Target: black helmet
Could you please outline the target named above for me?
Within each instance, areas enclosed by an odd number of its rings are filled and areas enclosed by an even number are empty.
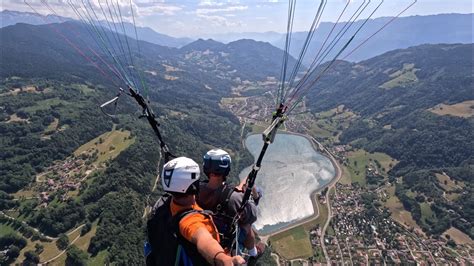
[[[231,158],[229,154],[225,151],[221,149],[212,149],[205,154],[203,158],[203,169],[205,174],[209,176],[210,173],[220,174],[224,176],[224,177],[228,175],[231,169]]]

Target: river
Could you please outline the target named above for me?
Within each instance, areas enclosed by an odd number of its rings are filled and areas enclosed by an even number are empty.
[[[334,167],[329,159],[316,151],[311,143],[307,138],[298,135],[278,133],[275,140],[268,148],[256,181],[257,186],[261,187],[264,192],[264,196],[260,202],[259,207],[258,220],[254,225],[259,233],[265,235],[273,233],[301,220],[309,217],[314,214],[314,208],[311,199],[311,194],[328,183],[335,177],[336,173]],[[257,158],[263,145],[261,134],[256,134],[247,136],[245,142],[245,146],[254,157]],[[241,179],[245,178],[250,171],[251,167],[248,167],[239,174]]]

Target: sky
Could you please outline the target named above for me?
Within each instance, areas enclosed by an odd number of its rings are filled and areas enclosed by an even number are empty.
[[[98,1],[103,4],[107,1],[119,1],[124,17],[130,22],[132,18],[130,6],[132,6],[137,25],[149,27],[158,32],[177,37],[189,37],[193,38],[233,32],[265,32],[269,31],[282,32],[286,31],[288,7],[288,0],[228,0],[224,1],[206,0],[130,0],[89,0],[95,3],[96,7],[99,8]],[[472,0],[372,0],[360,17],[367,17],[382,2],[380,8],[373,14],[372,18],[391,16],[395,16],[412,3],[417,2],[400,16],[427,15],[445,13],[474,13]],[[328,0],[320,21],[326,21],[337,22],[340,13],[345,10],[339,21],[345,21],[363,4],[365,0],[351,0],[346,9],[347,0]],[[313,17],[316,13],[321,0],[296,0],[294,31],[302,31],[307,30]],[[59,15],[70,17],[76,17],[73,11],[68,5],[66,0],[46,0]],[[9,10],[33,12],[22,0],[2,0],[1,10]],[[53,13],[41,4],[41,0],[27,0],[40,14],[48,14]],[[79,4],[81,0],[71,0]]]

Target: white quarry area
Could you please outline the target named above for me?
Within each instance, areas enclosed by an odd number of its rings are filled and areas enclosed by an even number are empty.
[[[257,230],[261,233],[266,234],[276,231],[292,223],[308,217],[314,214],[314,208],[310,197],[313,192],[329,182],[335,175],[335,170],[329,159],[321,155],[314,149],[309,140],[301,136],[286,134],[278,134],[274,143],[270,145],[267,151],[257,178],[256,184],[263,189],[264,195],[258,206],[259,212],[257,221],[254,225]],[[250,135],[246,140],[246,147],[254,157],[258,156],[263,144],[261,135]],[[240,179],[245,178],[250,171],[251,167],[249,167],[240,172]]]

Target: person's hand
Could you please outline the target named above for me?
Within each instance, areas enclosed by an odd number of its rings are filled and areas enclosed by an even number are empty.
[[[240,191],[242,191],[242,192],[246,190],[247,186],[247,182],[246,184],[247,178],[246,178],[242,180],[241,181],[235,188]]]
[[[232,260],[233,265],[241,265],[247,262],[242,258],[244,257],[238,256],[234,256],[233,255]]]
[[[215,265],[231,266],[236,265],[241,265],[245,263],[245,260],[240,256],[235,256],[231,257],[226,254],[222,253],[220,253],[215,259]]]

